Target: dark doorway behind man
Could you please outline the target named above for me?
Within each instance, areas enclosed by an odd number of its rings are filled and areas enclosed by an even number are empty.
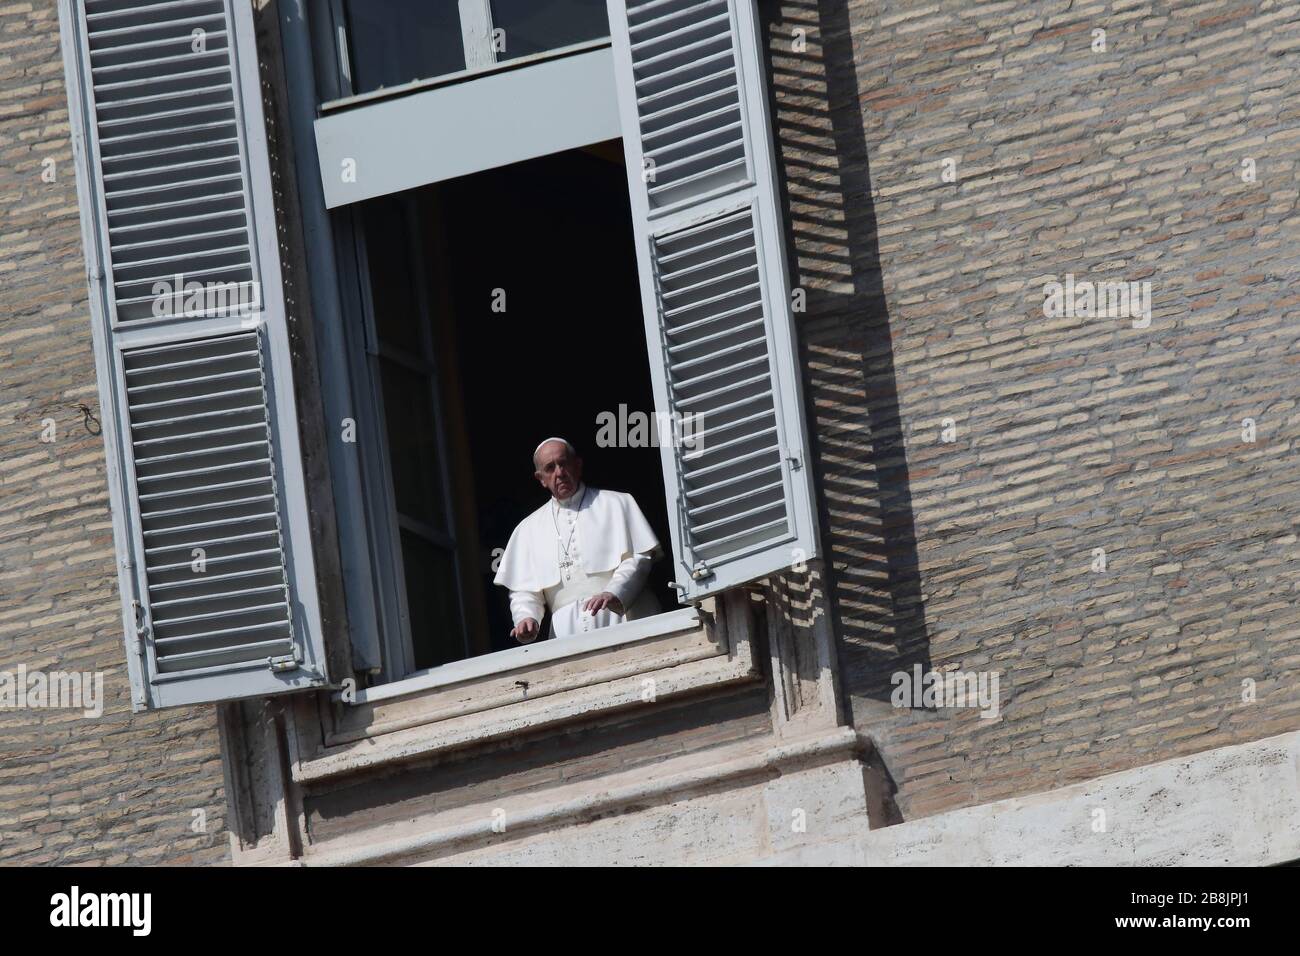
[[[654,412],[625,173],[620,143],[614,142],[487,171],[429,188],[423,200],[436,229],[444,288],[440,291],[454,344],[461,422],[468,459],[453,463],[461,478],[452,483],[474,498],[478,557],[472,569],[480,578],[487,605],[488,650],[514,646],[506,591],[492,585],[493,563],[516,524],[548,498],[532,475],[530,453],[541,440],[554,434],[571,440],[584,460],[588,484],[631,492],[652,524],[666,555],[655,564],[649,584],[664,611],[677,606],[672,580],[668,518],[658,447],[596,447],[599,413]]]

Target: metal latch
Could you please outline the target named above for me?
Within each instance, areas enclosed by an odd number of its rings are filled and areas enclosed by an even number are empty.
[[[710,577],[713,573],[705,561],[699,561],[691,570],[691,575],[692,579],[698,581]]]

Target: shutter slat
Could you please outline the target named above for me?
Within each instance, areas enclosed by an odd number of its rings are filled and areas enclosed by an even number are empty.
[[[697,534],[703,534],[720,527],[745,521],[745,519],[770,512],[776,508],[784,509],[784,498],[757,507],[745,510],[732,515],[706,522],[696,524],[692,527]]]
[[[238,614],[255,614],[273,611],[283,608],[287,610],[286,602],[273,602],[262,604],[253,604],[235,611],[221,610],[187,615],[173,618],[155,617],[154,623],[157,628],[174,627],[182,625],[217,619]]]
[[[132,60],[124,63],[108,64],[92,68],[92,74],[104,74],[135,70],[144,70],[176,64],[193,64],[195,60],[210,57],[228,57],[227,48],[220,47],[199,53],[188,50],[184,53],[171,56],[140,60]],[[206,39],[211,40],[214,34],[208,33]],[[228,65],[224,71],[228,74]]]
[[[203,632],[193,635],[160,638],[156,640],[157,644],[164,648],[182,643],[188,643],[245,634],[277,628],[284,628],[283,622],[247,625],[241,627],[227,628]],[[277,639],[274,643],[281,643],[288,638]],[[235,644],[235,648],[250,646]]]
[[[729,23],[729,13],[724,9],[721,15],[701,17],[699,15],[704,9],[703,5],[689,12],[697,14],[695,19],[686,26],[682,27],[638,41],[633,42],[631,46],[634,56],[642,58],[638,62],[647,63],[651,61],[646,58],[646,51],[660,44],[676,42],[682,38],[710,28],[716,28],[709,38],[713,38]]]
[[[199,605],[252,598],[278,591],[283,592],[284,588],[283,584],[278,584],[253,588],[249,588],[198,597],[168,598],[161,600],[152,600],[151,605],[155,610],[162,608],[170,609],[183,605]],[[155,620],[158,626],[172,625],[180,623],[190,623],[195,620],[219,617],[228,612],[217,611],[186,618],[169,619],[157,616]],[[282,605],[278,603],[259,607],[246,608],[239,613],[253,613],[276,608]],[[282,573],[282,569],[274,568],[273,572]]]
[[[269,574],[277,573],[281,570],[277,564],[267,567],[215,575],[201,574],[190,580],[175,581],[156,584],[151,584],[149,588],[150,592],[161,591],[171,591],[179,588],[194,587],[207,584],[218,583]],[[155,607],[159,606],[159,602],[154,602]],[[190,567],[188,563],[181,567]]]
[[[132,426],[133,430],[144,428],[163,427],[181,423],[187,423],[196,418],[229,417],[246,413],[252,411],[260,411],[260,406],[242,406],[237,408],[227,409],[220,409],[207,412],[202,412],[191,415],[148,422],[139,422]]]
[[[692,517],[752,499],[756,495],[781,490],[784,482],[777,480],[753,490],[747,490],[739,494],[722,499],[716,502],[687,509],[687,514]],[[766,471],[772,471],[777,469],[771,466]]]
[[[140,4],[100,13],[88,13],[86,17],[87,21],[94,21],[109,18],[140,14],[152,14],[166,10],[171,10],[201,6],[213,7],[213,0],[162,0],[162,2],[151,4]]]
[[[671,273],[665,273],[661,281],[665,288],[663,295],[666,300],[691,295],[700,290],[743,276],[756,274],[758,267],[753,255],[754,246],[733,254],[713,258],[699,265]],[[734,259],[739,259],[743,267],[719,274],[709,275],[706,279],[683,286],[676,285],[684,276],[691,276],[702,272],[707,273],[719,266]]]
[[[746,296],[746,304],[756,304],[759,300],[752,298],[751,294],[761,293],[762,289],[761,282],[756,281],[697,301],[684,304],[671,309],[665,309],[663,313],[665,320],[670,321],[681,315],[693,312],[710,306],[714,306],[741,296]]]
[[[678,397],[676,402],[677,408],[690,410],[705,404],[722,395],[741,390],[749,386],[759,383],[766,383],[770,381],[769,375],[765,371],[763,374],[755,375],[737,382],[727,384],[720,387],[697,395],[686,397]]]
[[[755,299],[746,303],[721,311],[710,312],[700,319],[674,325],[670,328],[664,328],[665,337],[670,340],[708,325],[715,324],[734,318],[746,312],[751,312],[762,305],[761,299]]]
[[[250,462],[241,461],[225,464],[154,475],[138,475],[138,481],[142,484],[170,481],[181,478],[215,474],[249,467]],[[180,489],[185,493],[189,493],[191,489]],[[260,478],[255,481],[265,481],[267,478]],[[256,460],[250,464],[257,465]]]
[[[217,548],[222,545],[233,544],[238,541],[252,541],[260,537],[266,537],[274,535],[274,531],[257,531],[242,535],[227,535],[223,537],[216,537],[201,541],[191,541],[184,544],[166,545],[157,545],[143,551],[147,554],[160,554],[164,551],[191,550],[198,548]],[[182,564],[158,564],[157,571],[169,571],[176,567],[186,566],[189,562],[182,562]],[[278,547],[273,553],[279,553]]]
[[[198,384],[204,382],[218,381],[231,378],[246,377],[257,373],[252,369],[239,369],[228,372],[216,372],[212,374],[185,379],[177,379],[134,386],[128,386],[128,394],[133,394],[165,388],[171,388]],[[150,373],[162,371],[161,366],[131,370],[135,374]],[[181,363],[169,363],[174,370]]]
[[[750,338],[726,347],[712,350],[697,358],[679,362],[669,362],[669,368],[683,388],[697,380],[680,377],[682,373],[715,362],[719,359],[752,349],[757,346],[765,346],[765,336],[760,335],[756,338]],[[710,374],[723,375],[747,366],[747,364],[729,366]],[[746,362],[767,362],[766,348],[764,354]],[[733,334],[731,329],[728,334]]]
[[[718,9],[727,10],[725,0],[707,0],[701,3],[668,13],[656,18],[645,20],[630,26],[630,34],[634,36],[656,27],[665,25],[686,16],[697,16],[706,9]]]
[[[638,106],[640,113],[640,125],[642,129],[651,126],[665,114],[698,107],[700,103],[713,98],[721,92],[729,90],[739,95],[735,80],[736,75],[731,58],[724,55],[709,60],[725,60],[728,65],[724,68],[666,88],[661,91],[638,97]],[[681,100],[684,94],[693,93],[696,89],[723,80],[731,81],[728,86],[720,87],[712,92]],[[677,99],[670,106],[657,105],[669,99]],[[689,72],[689,67],[682,67],[682,71]],[[693,65],[698,69],[699,62]]]
[[[713,425],[693,434],[694,443],[697,447],[706,448],[711,452],[725,446],[714,445],[711,440],[715,434],[729,431],[748,424],[771,421],[771,409],[765,409],[758,412],[718,425]]]
[[[172,666],[184,665],[188,668],[201,661],[217,658],[237,658],[233,663],[239,663],[245,660],[257,660],[265,651],[289,646],[290,640],[286,637],[277,640],[235,645],[201,651],[170,654],[158,654],[159,666]]]
[[[261,423],[232,426],[223,428],[184,434],[177,436],[171,436],[133,441],[133,446],[138,449],[142,446],[162,443],[181,442],[216,435],[223,435],[259,427]]]
[[[701,104],[727,91],[723,90],[690,101],[665,113],[687,111],[687,118],[668,125],[646,130],[642,137],[646,142],[667,136],[673,136],[685,130],[719,119],[725,115],[738,115],[735,106],[726,106],[712,110],[700,110]],[[738,121],[725,128],[738,128],[742,125]],[[691,140],[675,141],[678,146]],[[657,151],[651,150],[645,155],[654,155]]]
[[[787,520],[783,517],[754,527],[747,528],[724,537],[708,541],[708,553],[716,553],[724,550],[728,546],[742,541],[751,542],[769,532],[784,530],[787,526]]]
[[[260,385],[237,389],[232,389],[219,392],[189,395],[179,398],[160,401],[136,404],[131,407],[133,412],[151,411],[155,409],[169,407],[197,402],[205,402],[237,395],[251,396],[263,393]]]
[[[682,457],[683,462],[689,464],[706,457],[717,454],[730,448],[737,447],[748,444],[761,437],[770,436],[775,439],[777,430],[776,425],[720,443],[703,442],[703,449],[699,451],[686,451]],[[701,445],[701,436],[696,436],[696,445]],[[764,418],[771,422],[770,414]]]
[[[153,113],[122,117],[100,121],[99,126],[101,130],[127,126],[136,126],[150,123],[157,120],[178,117],[186,117],[216,112],[233,113],[233,102],[217,102],[219,103],[195,104],[185,108],[160,111]],[[158,130],[149,130],[155,135],[178,131],[165,128]]]
[[[147,28],[136,25],[118,28],[91,30],[88,35],[92,42],[120,36],[134,35]],[[186,18],[166,21],[166,25],[171,28],[191,27],[206,22],[211,22],[223,19],[223,13],[212,13]],[[118,47],[101,47],[96,50],[92,47],[92,52],[102,52],[108,49],[118,49]],[[187,42],[190,37],[186,36]]]
[[[245,234],[243,227],[203,233],[186,233],[186,241],[193,242],[198,240],[228,236],[234,234]],[[124,250],[134,250],[150,248],[175,243],[175,239],[157,239],[143,242],[123,244],[118,246],[119,251]]]
[[[182,495],[193,496],[211,492],[223,491],[267,483],[271,479],[268,477],[227,482],[217,483],[195,488],[180,489],[167,492],[157,492],[137,495],[141,502],[177,497]]]
[[[142,51],[161,47],[181,45],[188,51],[192,50],[192,36],[186,32],[182,35],[159,39],[106,47],[90,51],[92,62],[95,58],[113,54],[134,54]],[[213,38],[223,39],[227,37],[226,30],[209,30],[205,35],[210,42]],[[135,60],[131,65],[144,67],[157,61]],[[226,50],[225,46],[221,48],[222,52]]]
[[[161,82],[174,83],[188,79],[207,76],[229,77],[229,65],[222,64],[214,67],[209,67],[191,71],[167,74],[163,77],[154,76],[99,84],[96,90],[101,94],[122,90],[135,89],[147,90]],[[221,83],[210,87],[191,89],[183,89],[162,93],[146,94],[136,98],[116,99],[100,103],[100,109],[113,108],[199,95],[212,92],[219,92],[233,94],[233,90],[228,83]]]
[[[683,352],[695,349],[699,346],[723,339],[733,337],[736,333],[764,326],[765,321],[761,316],[753,320],[725,328],[721,331],[698,337],[688,342],[678,345],[670,346],[666,349],[666,353],[671,356]]]
[[[161,133],[157,131],[148,131],[101,138],[101,145],[107,145],[143,139],[155,140],[163,136],[175,136],[188,135],[206,130],[226,129],[230,126],[229,122],[222,120],[189,124],[169,129]],[[105,161],[122,158],[118,156],[108,156]]]
[[[230,155],[222,155],[200,160],[156,166],[141,166],[116,173],[107,173],[104,177],[104,182],[145,178],[165,173],[178,173],[186,170],[203,168],[214,165],[228,165],[233,161],[238,163],[238,154]],[[115,249],[122,248],[115,245]]]
[[[135,224],[111,227],[109,231],[112,234],[147,230],[184,229],[191,223],[200,222],[206,223],[216,218],[242,217],[244,212],[240,211],[219,213],[205,213],[197,215]],[[182,234],[191,235],[188,230]],[[231,196],[241,195],[236,193]]]
[[[746,161],[742,158],[737,158],[729,161],[662,185],[650,189],[650,193],[655,197],[666,196],[671,197],[663,201],[668,204],[673,196],[692,186],[712,183],[720,176],[743,169]]]
[[[278,549],[264,549],[257,551],[249,552],[228,556],[205,558],[205,566],[210,567],[217,564],[226,564],[244,560],[250,560],[254,558],[260,558],[279,554]],[[172,564],[155,565],[155,572],[162,573],[175,570],[184,570],[191,569],[194,562],[190,559]]]
[[[187,503],[181,506],[149,511],[142,511],[142,516],[146,521],[183,515],[200,515],[201,512],[237,508],[245,504],[272,502],[275,495],[263,494],[222,500],[214,503]],[[251,521],[256,519],[259,515],[242,515],[235,518],[229,518],[207,523],[151,529],[146,529],[145,534],[152,535],[168,533],[200,527],[207,527],[240,521]],[[273,510],[267,510],[261,516],[274,516]]]
[[[780,470],[780,463],[763,466],[745,473],[692,489],[687,489],[685,497],[689,499],[699,499],[720,490],[738,485],[764,475]]]
[[[682,78],[698,72],[702,67],[710,67],[727,64],[726,73],[734,73],[734,58],[728,49],[702,57],[689,59],[684,63],[671,69],[662,71],[656,74],[643,76],[635,80],[639,94],[641,87],[656,86],[654,93],[642,93],[639,101],[644,102],[654,96],[666,96],[687,89],[691,89],[700,78],[684,84],[678,82]]]
[[[779,446],[774,444],[740,456],[736,456],[726,461],[707,467],[691,469],[687,472],[689,480],[694,480],[734,468],[738,464],[760,458],[779,454]]]
[[[639,80],[643,81],[658,75],[657,67],[666,64],[678,63],[684,59],[694,59],[694,55],[703,49],[724,44],[730,52],[730,38],[725,30],[716,30],[703,38],[660,53],[638,56],[634,49],[635,74]],[[683,31],[694,31],[695,24]]]
[[[736,372],[760,366],[766,366],[768,362],[768,354],[764,354],[691,378],[679,379],[673,383],[673,389],[678,392],[692,388],[697,385],[725,378]]]
[[[224,454],[232,451],[267,446],[268,442],[264,440],[225,446],[197,453],[192,451],[178,452],[164,455],[141,458],[136,458],[136,466],[142,466],[167,461],[186,459],[191,459],[199,454],[205,455]]]
[[[134,153],[122,154],[105,158],[105,163],[122,163],[133,160],[153,158],[159,156],[173,156],[193,150],[238,147],[238,138],[230,137],[221,140],[213,141],[204,141],[158,149],[147,150]]]
[[[734,150],[737,145],[743,145],[743,139],[739,132],[743,124],[736,122],[711,127],[698,134],[689,137],[679,138],[659,149],[647,152],[646,156],[656,161],[655,171],[659,175],[690,163],[694,163],[725,151]],[[691,147],[729,133],[735,134],[718,146],[706,150],[688,151]],[[680,158],[665,162],[659,162],[657,157],[679,152],[687,150]]]

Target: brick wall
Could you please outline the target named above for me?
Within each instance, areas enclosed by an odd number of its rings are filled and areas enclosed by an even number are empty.
[[[210,707],[131,716],[101,438],[89,432],[78,403],[99,414],[55,2],[42,2],[0,4],[0,670],[103,672],[105,701],[101,718],[83,718],[79,710],[0,708],[0,863],[157,863],[218,862],[228,857],[223,786],[214,712]],[[46,420],[54,421],[54,442],[41,442]],[[195,810],[205,811],[206,832],[195,832]],[[42,180],[48,159],[53,161],[53,183]]]
[[[1165,758],[1275,734],[1300,727],[1300,551],[1297,547],[1300,329],[1300,220],[1296,155],[1300,139],[1300,4],[1267,2],[990,3],[763,0],[796,283],[810,292],[801,330],[845,678],[856,725],[878,741],[902,818],[1053,787]],[[908,711],[890,706],[891,673],[913,665],[1001,672],[1001,719],[982,720],[972,710]],[[1149,329],[1123,318],[1044,318],[1044,284],[1072,272],[1078,280],[1149,280],[1155,305]],[[1255,419],[1256,441],[1243,441],[1242,419]],[[1106,571],[1092,571],[1096,548],[1105,549]],[[1243,159],[1254,160],[1255,182],[1243,182]],[[1106,50],[1093,50],[1095,29],[1105,29]],[[956,182],[942,180],[947,158],[955,161]],[[955,425],[955,442],[943,442],[944,419]],[[1254,681],[1254,702],[1242,700],[1245,680]]]

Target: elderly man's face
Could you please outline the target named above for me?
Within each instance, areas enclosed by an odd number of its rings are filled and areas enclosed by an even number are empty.
[[[566,445],[561,442],[548,442],[538,452],[535,460],[536,466],[535,477],[556,499],[566,499],[572,496],[576,490],[582,475],[582,460],[570,453]]]

